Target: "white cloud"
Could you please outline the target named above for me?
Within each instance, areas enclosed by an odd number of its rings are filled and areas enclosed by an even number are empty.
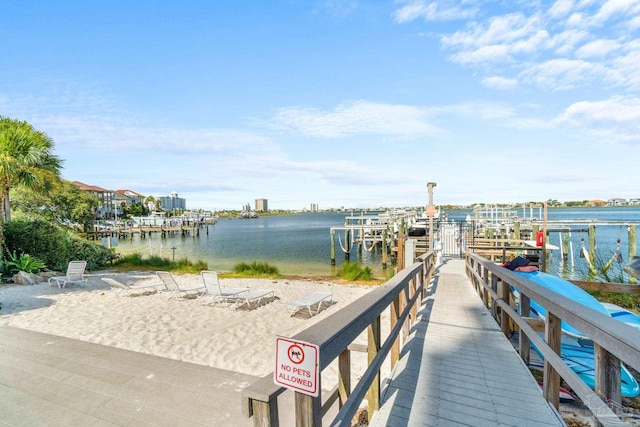
[[[466,19],[471,18],[477,14],[477,7],[460,7],[454,4],[450,1],[423,1],[417,0],[412,1],[394,12],[394,20],[398,23],[404,23],[413,21],[417,19],[421,18],[427,21],[448,21]]]
[[[86,117],[78,115],[52,115],[32,119],[38,128],[46,129],[49,135],[68,146],[72,145],[78,149],[100,152],[141,151],[153,150],[154,152],[175,153],[233,153],[233,155],[243,154],[276,152],[277,148],[265,137],[257,134],[230,129],[191,130],[187,131],[165,128],[146,127],[142,125],[136,126],[129,122],[111,117]]]
[[[606,0],[604,3],[593,17],[592,20],[594,24],[601,25],[617,16],[624,16],[633,13],[638,13],[638,5],[640,5],[640,0]]]
[[[445,47],[454,48],[458,47],[463,48],[478,48],[483,46],[501,44],[506,44],[522,40],[538,33],[540,28],[539,23],[539,18],[536,16],[527,17],[521,13],[513,13],[507,15],[494,17],[490,18],[486,25],[482,25],[477,23],[472,23],[469,29],[464,31],[458,31],[450,35],[444,35],[441,40]]]
[[[412,137],[437,134],[439,130],[429,122],[429,113],[425,110],[415,106],[386,104],[364,101],[358,101],[351,103],[338,105],[333,111],[323,111],[313,108],[292,107],[280,109],[270,121],[270,126],[276,129],[287,130],[318,138],[338,138],[350,135],[387,135],[401,137]]]
[[[605,57],[620,48],[620,44],[614,40],[600,39],[585,44],[576,50],[576,57],[583,59],[600,59]]]
[[[544,2],[534,2],[514,12],[512,7],[506,13],[483,16],[478,13],[461,25],[447,27],[452,29],[440,34],[441,45],[448,53],[451,61],[470,67],[476,71],[483,84],[500,84],[491,78],[497,74],[509,81],[517,81],[521,84],[534,85],[547,91],[554,92],[595,85],[598,89],[615,87],[634,89],[640,88],[638,67],[632,65],[637,56],[635,44],[638,40],[634,32],[640,25],[640,0],[558,0],[549,6]],[[416,2],[406,5],[416,14],[434,10],[434,3]],[[484,8],[482,12],[489,13],[501,9]],[[459,2],[461,8],[464,2]]]
[[[563,31],[555,34],[551,38],[549,46],[553,54],[563,57],[571,56],[575,50],[577,46],[589,39],[591,35],[587,31],[579,29],[567,29]]]
[[[554,121],[558,124],[567,124],[581,129],[585,134],[598,139],[601,143],[618,142],[627,142],[640,143],[640,98],[629,96],[616,96],[606,100],[598,101],[583,101],[572,104],[560,115]]]
[[[614,85],[621,87],[625,87],[637,91],[640,87],[640,40],[635,40],[624,45],[621,49],[622,54],[612,60],[609,75]]]
[[[566,59],[553,59],[530,67],[520,74],[522,81],[534,84],[550,91],[567,90],[590,82],[595,76],[605,74],[605,69],[601,66],[587,61]]]
[[[570,13],[574,7],[574,0],[557,0],[549,10],[549,15],[556,19],[563,17]]]
[[[433,109],[434,113],[452,115],[458,118],[463,117],[466,119],[471,119],[483,121],[490,121],[494,120],[501,121],[516,117],[516,111],[511,107],[500,103],[490,102],[468,102],[439,107]]]
[[[518,81],[517,79],[501,77],[502,76],[491,76],[483,79],[482,84],[490,88],[501,90],[506,90],[513,89],[518,86]]]

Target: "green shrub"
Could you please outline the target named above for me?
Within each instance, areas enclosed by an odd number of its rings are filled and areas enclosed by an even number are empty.
[[[109,249],[93,242],[78,238],[66,229],[43,220],[30,221],[22,219],[10,221],[5,227],[5,236],[7,248],[10,252],[27,253],[39,259],[50,268],[59,271],[65,271],[70,260],[87,260],[87,270],[97,270],[103,268],[108,262],[110,255]]]
[[[362,280],[363,281],[372,281],[372,271],[370,267],[364,267],[359,264],[355,263],[349,263],[347,262],[337,271],[336,275],[341,278],[350,281]]]
[[[602,302],[607,302],[618,305],[623,308],[630,309],[635,309],[640,306],[640,295],[632,294],[615,293],[609,292],[590,291],[589,293],[597,299]]]
[[[250,264],[243,262],[239,263],[234,266],[233,271],[236,275],[247,277],[277,278],[281,276],[279,270],[276,266],[272,266],[265,262],[260,262],[254,261]]]
[[[179,259],[178,261],[172,261],[167,258],[163,258],[158,256],[152,256],[148,258],[144,258],[138,253],[135,253],[123,256],[116,261],[113,265],[114,269],[123,271],[135,269],[148,271],[155,270],[159,270],[183,273],[199,273],[200,271],[208,269],[208,265],[204,262],[200,260],[194,263],[186,258]]]
[[[15,251],[10,253],[8,258],[4,261],[3,266],[6,272],[13,275],[21,271],[36,274],[47,266],[42,261],[35,257],[33,257],[28,254],[23,254],[17,255]]]

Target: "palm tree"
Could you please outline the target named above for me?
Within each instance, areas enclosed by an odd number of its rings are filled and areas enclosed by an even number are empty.
[[[59,180],[59,172],[61,168],[62,161],[52,154],[53,142],[45,133],[36,130],[27,122],[0,116],[0,243],[4,244],[4,224],[11,220],[9,192],[11,188],[22,186],[34,190],[46,192],[52,188]]]

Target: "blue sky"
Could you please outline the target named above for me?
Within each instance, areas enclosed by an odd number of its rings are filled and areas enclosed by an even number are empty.
[[[524,201],[640,198],[640,0],[474,1],[467,0],[331,1],[298,0],[248,1],[4,1],[0,22],[3,53],[0,65],[0,115],[29,121],[55,140],[55,154],[64,160],[63,178],[112,189],[128,189],[155,196],[178,192],[190,208],[238,209],[257,198],[267,198],[271,209],[300,209],[316,202],[320,207],[424,206],[428,201],[426,182],[438,182],[433,195],[435,204],[503,203]]]

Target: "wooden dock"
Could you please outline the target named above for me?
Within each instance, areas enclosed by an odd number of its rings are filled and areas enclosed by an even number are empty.
[[[0,328],[0,425],[15,426],[203,426],[248,426],[252,423],[241,412],[241,393],[243,388],[258,378],[252,376],[81,341],[5,326]]]
[[[381,407],[372,420],[371,426],[425,426],[448,425],[493,426],[497,425],[518,426],[523,425],[558,426],[565,425],[557,411],[545,401],[538,385],[523,362],[478,297],[464,272],[465,260],[449,259],[440,267],[423,303],[409,339],[402,351],[400,360],[393,371],[392,378],[383,391]]]

